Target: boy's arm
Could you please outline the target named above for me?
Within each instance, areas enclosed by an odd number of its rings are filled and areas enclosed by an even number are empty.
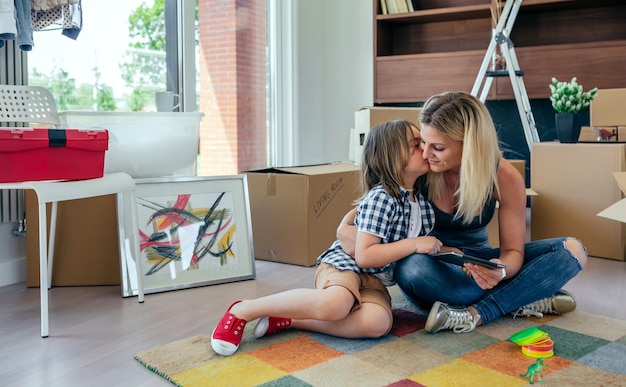
[[[430,236],[425,236],[402,239],[394,242],[386,243],[381,243],[381,238],[377,236],[363,232],[358,232],[356,239],[356,250],[355,259],[358,265],[363,268],[375,268],[382,267],[399,260],[413,253],[428,254],[432,254],[437,253],[441,250],[442,244],[437,238]]]

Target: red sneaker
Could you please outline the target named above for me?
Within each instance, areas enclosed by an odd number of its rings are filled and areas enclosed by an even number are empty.
[[[232,306],[242,301],[237,301],[232,304],[214,329],[211,336],[211,344],[214,351],[219,354],[225,356],[230,356],[236,352],[242,339],[245,326],[248,321],[238,318],[230,312]]]
[[[266,335],[282,331],[291,328],[292,319],[288,318],[274,317],[262,317],[259,321],[255,327],[253,333],[255,338],[260,338]]]

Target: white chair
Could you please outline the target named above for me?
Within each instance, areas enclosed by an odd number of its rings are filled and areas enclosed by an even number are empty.
[[[30,86],[0,85],[0,122],[14,122],[27,123],[31,122],[51,124],[58,128],[60,121],[55,101],[53,95],[46,89],[42,87]]]
[[[35,181],[8,183],[0,183],[0,189],[33,189],[38,199],[41,312],[41,337],[48,337],[49,332],[48,321],[48,290],[51,285],[58,202],[113,194],[117,194],[117,207],[118,229],[121,263],[133,258],[127,256],[126,239],[132,241],[131,253],[136,259],[137,292],[139,304],[144,302],[144,296],[137,238],[128,233],[137,233],[137,216],[135,204],[135,183],[127,173],[114,173],[98,178],[75,181]],[[47,123],[56,126],[60,125],[59,117],[53,97],[49,91],[41,87],[0,85],[0,122],[12,123],[23,122]],[[51,203],[51,215],[49,244],[47,240],[47,203]],[[124,213],[124,207],[130,208],[130,219]],[[125,264],[121,270],[126,270]]]

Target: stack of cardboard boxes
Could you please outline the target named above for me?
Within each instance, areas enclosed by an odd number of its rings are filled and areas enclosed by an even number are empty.
[[[531,185],[539,195],[532,200],[531,213],[531,240],[568,236],[580,239],[587,248],[589,255],[622,261],[626,259],[626,224],[597,215],[603,210],[621,200],[624,196],[613,176],[615,172],[626,172],[626,143],[626,136],[622,134],[626,129],[626,89],[601,89],[591,104],[591,125],[618,134],[609,141],[590,141],[586,143],[565,144],[556,142],[545,142],[533,144],[531,155]]]
[[[613,134],[609,141],[626,142],[626,88],[612,89],[599,90],[597,95],[591,105],[591,125],[594,126],[595,134],[604,129],[608,133]],[[617,259],[626,260],[626,199],[621,199],[599,213],[598,216],[609,219],[613,222],[613,227],[618,230],[617,235],[619,239],[613,242],[622,254]],[[626,172],[623,172],[626,163],[623,159],[626,155],[622,152],[622,168],[616,168],[613,175],[622,194],[618,196],[623,198],[626,193]],[[600,140],[607,141],[606,137]]]
[[[595,98],[591,103],[590,110],[590,126],[581,127],[579,142],[626,142],[626,88],[619,88],[617,89],[603,89],[599,90]]]

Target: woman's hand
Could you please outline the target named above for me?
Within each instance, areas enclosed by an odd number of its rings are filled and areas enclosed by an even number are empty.
[[[498,268],[494,269],[490,269],[483,266],[467,263],[463,267],[464,272],[475,280],[476,284],[483,290],[488,290],[493,288],[506,278],[506,273],[505,269]],[[498,259],[491,259],[492,262],[503,263]]]

